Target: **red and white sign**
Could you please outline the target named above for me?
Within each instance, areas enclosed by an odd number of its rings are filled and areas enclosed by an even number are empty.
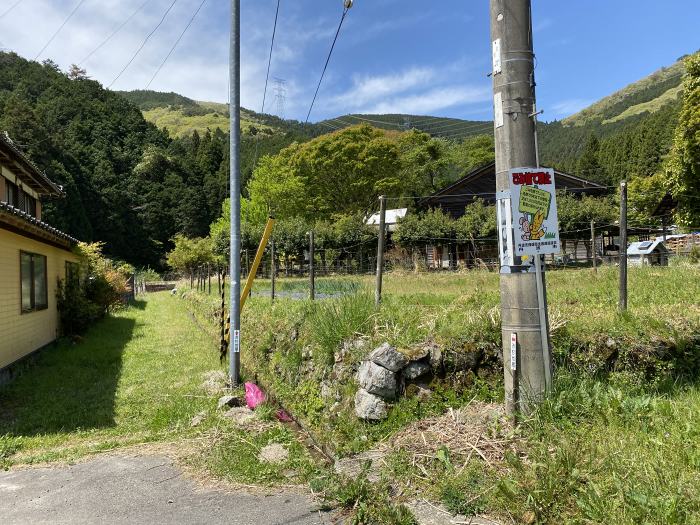
[[[546,168],[517,168],[509,171],[510,196],[513,233],[513,252],[515,256],[526,256],[559,253],[561,248],[559,236],[559,227],[556,200],[554,170]]]

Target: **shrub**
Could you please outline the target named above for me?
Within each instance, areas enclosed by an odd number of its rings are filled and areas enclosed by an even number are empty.
[[[134,268],[127,264],[114,262],[102,255],[102,243],[80,243],[76,251],[80,257],[79,271],[66,281],[59,280],[57,291],[57,301],[62,335],[76,335],[82,333],[91,323],[105,315],[108,311],[121,305],[122,297],[128,292],[127,283],[128,278]]]
[[[57,300],[61,329],[63,335],[76,335],[85,331],[90,324],[100,317],[100,307],[96,304],[88,299],[84,288],[80,284],[79,278],[75,278],[66,280],[59,280],[57,291]]]

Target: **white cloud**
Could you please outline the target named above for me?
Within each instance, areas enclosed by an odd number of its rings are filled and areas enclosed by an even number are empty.
[[[575,99],[568,99],[560,101],[552,106],[551,111],[546,112],[557,119],[569,116],[580,111],[593,103],[594,99],[573,98]]]
[[[359,113],[373,113],[378,114],[393,113],[426,114],[437,112],[448,108],[486,102],[490,99],[490,90],[486,88],[462,86],[456,86],[452,85],[428,90],[423,92],[390,98],[378,102],[359,111]]]
[[[228,22],[228,3],[209,0],[153,83],[151,89],[177,92],[195,99],[224,102],[228,100],[228,57],[229,45]],[[92,0],[84,3],[38,60],[50,58],[66,71],[72,63],[80,62],[131,15],[145,0]],[[21,4],[0,22],[3,47],[32,60],[76,5],[77,0],[34,0]],[[132,57],[143,41],[161,19],[171,0],[150,0],[128,24],[83,65],[90,76],[108,86]],[[263,11],[260,5],[244,5],[244,22],[242,26],[241,98],[244,106],[255,109],[260,108],[267,64],[271,28],[269,10],[275,6],[270,2]],[[113,87],[120,90],[144,89],[199,4],[199,0],[179,0],[158,30]],[[331,24],[322,19],[299,21],[299,8],[290,2],[284,17],[280,19],[271,75],[283,76],[276,72],[297,64],[306,47],[315,45],[332,37]],[[291,97],[298,89],[297,83],[290,79],[287,89]]]
[[[414,67],[400,73],[380,76],[355,76],[352,88],[332,98],[327,105],[331,107],[345,107],[350,106],[355,107],[362,106],[392,94],[401,93],[411,89],[427,85],[436,77],[436,72],[432,68],[422,67]]]

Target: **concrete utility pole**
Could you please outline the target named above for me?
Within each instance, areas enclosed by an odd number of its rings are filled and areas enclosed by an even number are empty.
[[[241,266],[240,181],[240,54],[240,0],[231,0],[230,62],[229,66],[230,82],[230,212],[231,219],[230,230],[230,303],[231,343],[229,350],[229,372],[232,387],[237,387],[240,381],[240,294]]]
[[[490,0],[491,30],[493,53],[494,124],[495,128],[497,192],[501,197],[509,192],[509,169],[538,166],[538,158],[536,140],[534,62],[532,35],[531,0]],[[533,265],[523,263],[521,257],[514,257],[512,251],[506,254],[507,262],[502,263],[500,285],[506,410],[511,414],[529,412],[533,404],[541,400],[546,391],[548,379],[551,375],[551,354],[547,339],[543,334],[548,334],[546,307],[540,308],[538,301],[538,280]],[[542,273],[541,289],[546,290]],[[511,349],[515,350],[515,355],[511,356]],[[509,228],[508,235],[513,235]]]
[[[382,293],[384,258],[385,233],[386,211],[386,196],[379,196],[380,204],[378,237],[377,258],[376,280],[375,299],[375,305],[379,306],[381,299]]]
[[[620,256],[619,265],[619,309],[624,313],[627,309],[627,183],[624,179],[620,184],[620,219],[619,252]]]

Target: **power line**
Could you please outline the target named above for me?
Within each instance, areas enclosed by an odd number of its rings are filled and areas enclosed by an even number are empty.
[[[174,6],[177,1],[178,0],[174,0],[169,6],[161,19],[155,27],[146,37],[140,46],[131,58],[111,83],[107,87],[108,89],[112,87],[133,62],[143,49],[152,36],[160,27],[163,23],[165,19]]]
[[[277,26],[279,16],[280,4],[280,0],[277,0],[277,3],[274,21],[271,42],[268,59],[267,69],[264,89],[262,102],[261,109],[261,114],[264,114],[265,103],[266,99],[266,95],[268,87],[271,64],[272,56],[273,52]]]
[[[76,6],[70,13],[57,30],[53,34],[47,42],[41,49],[34,59],[35,61],[38,60],[42,53],[45,51],[55,38],[70,20],[86,0],[80,0]]]
[[[120,25],[105,39],[84,58],[78,64],[81,65],[88,61],[94,54],[98,51],[107,43],[137,15],[151,0],[147,0],[142,4]]]
[[[336,43],[345,19],[352,5],[352,0],[345,0],[343,11],[332,45],[329,52],[320,78],[304,124],[308,123],[309,118],[313,108],[329,63]]]
[[[264,114],[265,103],[269,80],[270,71],[275,39],[280,7],[280,0],[277,0],[277,4],[273,26],[273,30],[272,35],[269,53],[265,83],[260,114]],[[257,134],[255,144],[255,151],[253,163],[253,171],[256,168],[259,154],[259,146],[260,138]]]
[[[198,7],[181,33],[169,51],[167,55],[161,63],[152,77],[145,88],[148,89],[172,54],[175,50],[177,46],[194,21],[196,17],[206,2],[208,0],[202,0]]]
[[[4,18],[7,15],[17,7],[23,0],[18,0],[5,11],[1,14],[0,15],[0,19]]]

